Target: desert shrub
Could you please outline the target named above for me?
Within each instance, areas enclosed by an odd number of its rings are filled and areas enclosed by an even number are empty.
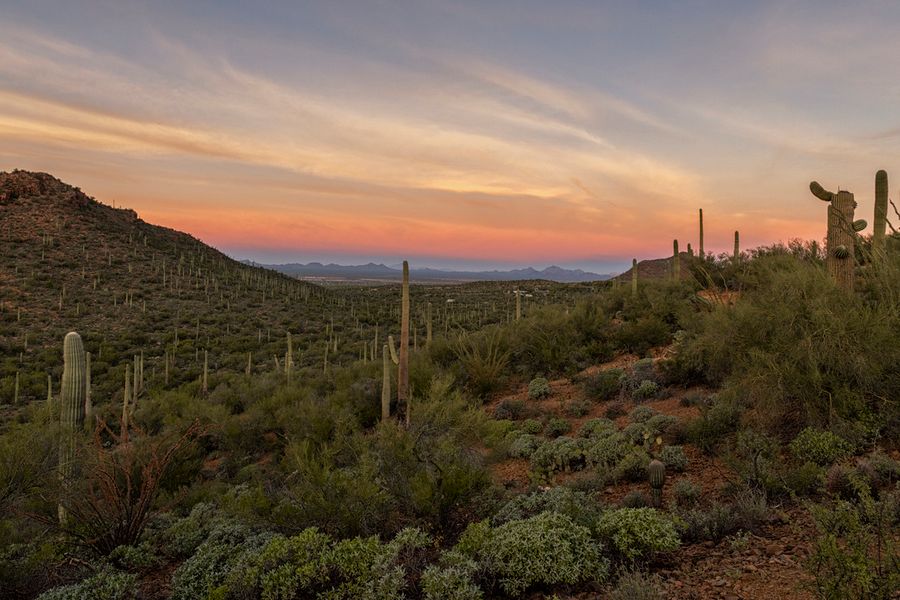
[[[37,600],[130,600],[136,596],[137,587],[135,575],[109,569],[102,569],[92,576],[74,584],[54,588],[40,595]]]
[[[563,436],[545,442],[539,446],[531,456],[531,465],[534,472],[540,476],[547,476],[555,472],[577,468],[583,464],[585,455],[585,440]]]
[[[155,550],[148,542],[144,542],[137,546],[119,546],[110,553],[109,558],[110,562],[129,572],[148,571],[160,565],[162,562],[161,558],[157,555]]]
[[[831,465],[838,460],[847,456],[852,452],[852,446],[840,437],[828,431],[811,428],[806,428],[794,438],[789,447],[794,456],[805,462],[811,462],[823,466]]]
[[[533,400],[537,400],[545,398],[551,395],[551,389],[548,380],[543,377],[538,377],[530,380],[528,387],[528,397]]]
[[[571,430],[571,424],[566,420],[558,417],[554,417],[549,419],[545,427],[545,435],[549,437],[557,437],[563,435]]]
[[[251,555],[259,550],[274,536],[270,533],[258,533],[238,524],[223,524],[214,530],[191,557],[186,560],[175,572],[172,579],[172,600],[190,600],[207,597],[210,592],[222,584],[230,573],[234,571]]]
[[[660,386],[655,382],[648,380],[643,380],[631,394],[632,399],[636,401],[642,401],[658,397],[661,390]]]
[[[675,501],[676,506],[681,507],[693,507],[699,499],[702,489],[688,478],[683,477],[676,480],[672,487],[672,491]]]
[[[486,396],[500,384],[504,372],[509,362],[510,354],[503,339],[499,328],[489,328],[479,333],[459,337],[453,346],[453,350],[461,367],[468,387],[477,395],[482,397]]]
[[[584,383],[584,391],[586,396],[591,400],[600,402],[611,400],[617,396],[620,390],[622,377],[624,373],[621,369],[614,368],[601,371],[587,378]]]
[[[812,462],[806,462],[799,465],[786,469],[783,475],[784,484],[788,491],[799,496],[806,496],[816,494],[822,487],[825,480],[825,472],[824,468]]]
[[[604,414],[607,419],[615,419],[622,416],[626,414],[623,403],[619,402],[615,402],[610,404],[607,408]]]
[[[518,434],[509,446],[507,453],[511,458],[530,458],[542,443],[540,438],[531,434]]]
[[[212,503],[199,502],[194,505],[188,515],[173,522],[154,536],[156,543],[170,556],[174,558],[183,558],[191,555],[205,540],[216,526],[221,523],[222,519],[216,507]]]
[[[500,508],[491,519],[491,523],[495,526],[511,521],[520,520],[532,517],[544,512],[552,512],[568,516],[576,523],[587,527],[591,527],[600,513],[600,505],[588,494],[563,486],[554,486],[545,491],[535,491],[530,493],[517,495]]]
[[[601,555],[602,546],[592,538],[590,530],[576,523],[567,516],[551,512],[545,512],[527,519],[511,521],[492,529],[485,523],[474,523],[464,532],[456,549],[474,558],[488,577],[496,581],[504,593],[515,596],[538,584],[550,585],[575,584],[586,581],[602,581],[607,575],[608,565]]]
[[[857,502],[841,500],[830,506],[812,505],[811,510],[817,529],[817,536],[806,568],[815,579],[813,587],[819,598],[859,600],[865,599],[886,600],[893,598],[900,587],[900,547],[892,533],[896,531],[896,516],[885,501],[875,501],[864,486],[859,490]]]
[[[646,440],[654,441],[658,437],[662,435],[677,422],[677,418],[671,415],[659,414],[655,414],[644,422],[638,423],[631,423],[622,430],[622,433],[635,444],[642,444]]]
[[[679,472],[684,471],[688,464],[688,460],[681,446],[673,445],[667,445],[660,450],[658,457],[660,461],[664,463],[666,467],[674,471]]]
[[[614,339],[620,348],[628,352],[642,356],[648,352],[651,348],[664,345],[670,341],[672,333],[671,327],[660,319],[654,316],[646,316],[624,322],[614,333]]]
[[[608,419],[602,418],[595,418],[584,422],[579,429],[578,436],[586,438],[596,438],[605,437],[619,431],[615,423]]]
[[[724,436],[734,431],[740,422],[741,409],[732,398],[718,395],[712,404],[701,408],[701,416],[687,423],[685,431],[686,439],[706,452],[711,452]]]
[[[447,566],[429,565],[423,573],[420,583],[424,600],[481,600],[484,596],[482,591],[473,581],[474,574],[478,566],[475,562],[469,559],[464,559],[455,564]]]
[[[620,502],[620,507],[627,508],[640,508],[649,506],[650,504],[644,494],[640,491],[634,490],[625,495]]]
[[[610,594],[610,600],[664,600],[663,582],[659,575],[643,573],[637,570],[632,570],[620,573],[615,587]]]
[[[868,462],[872,469],[879,485],[889,485],[900,480],[900,462],[894,459],[880,450],[876,450],[867,457]]]
[[[643,423],[647,421],[658,412],[648,406],[641,405],[634,408],[629,414],[629,421],[633,423]]]
[[[647,470],[651,459],[648,453],[642,447],[632,446],[624,456],[617,463],[613,472],[613,478],[617,480],[621,479],[634,482],[647,480]]]
[[[675,512],[681,521],[681,529],[684,539],[690,541],[701,541],[708,540],[717,542],[738,529],[738,522],[735,512],[731,506],[718,503],[713,503],[706,509],[695,506],[686,510],[682,509]]]
[[[539,434],[543,428],[542,424],[538,420],[534,419],[526,419],[522,424],[522,429],[525,433],[532,434]]]
[[[632,444],[628,442],[624,435],[616,431],[598,439],[589,438],[589,442],[585,450],[585,457],[586,461],[590,466],[595,467],[602,471],[608,471],[614,468],[632,449]]]
[[[621,508],[603,513],[597,525],[597,533],[603,540],[608,540],[611,545],[621,556],[630,561],[649,557],[658,552],[669,552],[679,548],[680,542],[675,523],[671,518],[651,508]]]
[[[567,416],[575,418],[582,417],[590,412],[591,406],[589,402],[582,400],[573,400],[565,405],[564,411]]]
[[[432,545],[431,537],[417,529],[403,529],[390,541],[382,545],[376,537],[356,538],[336,541],[312,527],[290,538],[275,536],[259,549],[246,555],[230,574],[222,588],[226,598],[263,598],[282,599],[326,595],[331,598],[377,600],[402,597],[408,571],[418,572],[424,565],[423,551]]]
[[[505,419],[514,420],[518,420],[524,416],[526,409],[524,402],[522,400],[514,399],[505,399],[500,402],[494,410],[493,417],[499,420]]]

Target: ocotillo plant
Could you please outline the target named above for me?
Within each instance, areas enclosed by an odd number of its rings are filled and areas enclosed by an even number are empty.
[[[401,298],[401,325],[398,372],[398,403],[404,407],[406,423],[409,424],[410,419],[409,392],[409,321],[410,309],[409,286],[409,267],[407,261],[403,261],[403,276]]]
[[[834,193],[827,191],[814,180],[810,185],[810,190],[813,195],[821,200],[829,203],[828,211],[826,249],[826,265],[829,273],[840,287],[848,291],[852,291],[854,287],[855,273],[855,233],[860,225],[865,228],[865,221],[854,222],[854,212],[857,204],[852,193],[845,191]]]
[[[658,508],[661,504],[662,498],[662,494],[665,478],[665,465],[656,458],[649,463],[648,472],[652,495],[652,502],[653,506]]]
[[[67,494],[74,475],[75,441],[75,432],[83,428],[85,403],[86,383],[85,369],[86,365],[84,347],[80,336],[75,332],[69,332],[64,339],[64,366],[60,392],[60,415],[61,431],[59,465],[59,476],[61,481],[63,494]],[[61,526],[66,524],[66,511],[61,501],[58,508],[58,515]]]
[[[886,171],[880,170],[876,173],[875,184],[874,228],[872,240],[873,255],[878,256],[883,254],[884,248],[887,218],[888,192],[888,179]]]
[[[383,383],[381,401],[381,415],[382,421],[386,421],[390,416],[391,387],[390,386],[390,365],[388,344],[385,344],[383,350],[382,356],[383,368]]]
[[[680,280],[680,261],[678,240],[676,238],[673,242],[673,277],[676,281]]]

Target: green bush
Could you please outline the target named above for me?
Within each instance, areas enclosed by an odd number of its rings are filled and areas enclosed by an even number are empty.
[[[673,551],[679,547],[680,542],[675,522],[666,515],[651,508],[621,508],[603,513],[597,525],[597,532],[601,539],[608,540],[619,554],[630,561],[649,557],[656,553]]]
[[[510,458],[530,458],[542,443],[541,438],[531,434],[518,434],[510,444],[507,453]]]
[[[664,600],[663,581],[659,575],[642,573],[638,570],[624,572],[620,574],[615,587],[609,596],[610,600]]]
[[[551,395],[551,389],[548,380],[543,377],[538,377],[531,380],[528,386],[528,397],[533,400],[537,400],[542,399]]]
[[[674,496],[677,507],[693,507],[699,499],[702,489],[696,484],[689,479],[684,477],[676,480],[672,488],[672,492]]]
[[[631,451],[633,446],[625,437],[622,433],[616,431],[598,439],[589,438],[587,446],[585,450],[585,457],[587,464],[601,471],[610,471]]]
[[[584,422],[581,426],[578,433],[579,437],[590,438],[599,438],[608,436],[619,431],[613,421],[605,418],[595,418]]]
[[[552,512],[568,516],[576,523],[588,527],[592,527],[600,513],[600,505],[588,494],[562,486],[556,486],[544,491],[535,491],[530,493],[517,495],[510,500],[495,513],[491,519],[491,523],[496,526],[507,522],[529,518],[544,512]]]
[[[632,399],[636,401],[640,401],[657,398],[661,390],[660,386],[655,382],[648,380],[643,380],[639,385],[632,393]]]
[[[543,427],[539,420],[533,419],[526,419],[522,424],[522,429],[525,433],[532,434],[538,434],[542,431]]]
[[[666,445],[659,452],[658,459],[669,469],[676,472],[680,472],[684,471],[688,464],[688,460],[685,454],[682,446],[672,445]]]
[[[573,584],[588,581],[603,581],[607,575],[608,564],[601,556],[602,546],[592,538],[590,530],[576,523],[567,516],[551,512],[545,512],[527,519],[511,521],[492,529],[485,523],[472,524],[464,533],[457,546],[458,550],[473,557],[484,571],[497,580],[504,593],[515,596],[538,584],[548,585]]]
[[[657,414],[657,411],[648,406],[640,405],[630,411],[628,418],[631,423],[644,423]]]
[[[566,420],[558,417],[554,417],[549,419],[545,427],[545,435],[549,437],[557,437],[563,435],[571,430],[571,424]]]
[[[565,405],[564,412],[567,416],[574,418],[582,417],[588,414],[591,410],[591,406],[589,402],[582,400],[572,400]]]
[[[806,462],[812,462],[821,466],[827,466],[849,455],[852,451],[852,446],[840,437],[828,431],[815,429],[808,427],[799,433],[790,444],[790,451],[800,460]]]
[[[474,561],[466,559],[458,564],[442,567],[435,565],[428,566],[423,573],[420,584],[423,592],[424,600],[481,600],[484,596],[480,588],[474,583],[473,577],[478,565]]]
[[[136,597],[137,588],[135,575],[107,569],[103,569],[92,576],[78,583],[54,588],[40,595],[37,600],[130,600]]]
[[[624,373],[623,370],[614,368],[598,372],[594,375],[588,377],[584,383],[584,391],[586,396],[593,401],[600,402],[611,400],[619,394],[622,378]]]
[[[531,457],[531,465],[533,470],[537,475],[545,477],[559,471],[565,471],[578,468],[584,463],[586,443],[583,439],[563,436],[552,440],[549,440],[540,445]]]

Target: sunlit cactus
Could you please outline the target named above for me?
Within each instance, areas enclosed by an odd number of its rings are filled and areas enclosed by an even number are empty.
[[[829,202],[827,227],[826,250],[826,264],[828,271],[839,287],[849,291],[853,291],[855,280],[855,250],[856,226],[854,220],[854,212],[857,205],[852,193],[844,191],[833,193],[826,190],[819,184],[813,180],[810,184],[810,190],[813,195],[822,201]],[[862,227],[866,227],[863,220]]]
[[[63,491],[63,495],[67,494],[74,476],[75,442],[75,432],[83,428],[84,420],[86,385],[86,363],[84,347],[80,336],[75,332],[69,332],[64,339],[64,366],[60,391],[60,418],[61,430],[59,462],[59,474]],[[67,516],[62,501],[58,508],[58,516],[61,525],[66,525]]]

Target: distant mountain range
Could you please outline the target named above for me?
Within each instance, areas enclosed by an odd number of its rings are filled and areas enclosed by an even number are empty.
[[[576,269],[566,269],[556,266],[551,266],[540,271],[533,268],[516,269],[505,271],[496,270],[486,271],[459,271],[428,268],[410,268],[410,276],[413,280],[433,282],[545,280],[568,283],[604,280],[611,278],[611,274],[598,274]],[[317,279],[400,281],[402,274],[402,268],[373,263],[351,266],[313,262],[306,264],[297,263],[262,265],[248,261],[242,262],[266,267],[294,277]]]

